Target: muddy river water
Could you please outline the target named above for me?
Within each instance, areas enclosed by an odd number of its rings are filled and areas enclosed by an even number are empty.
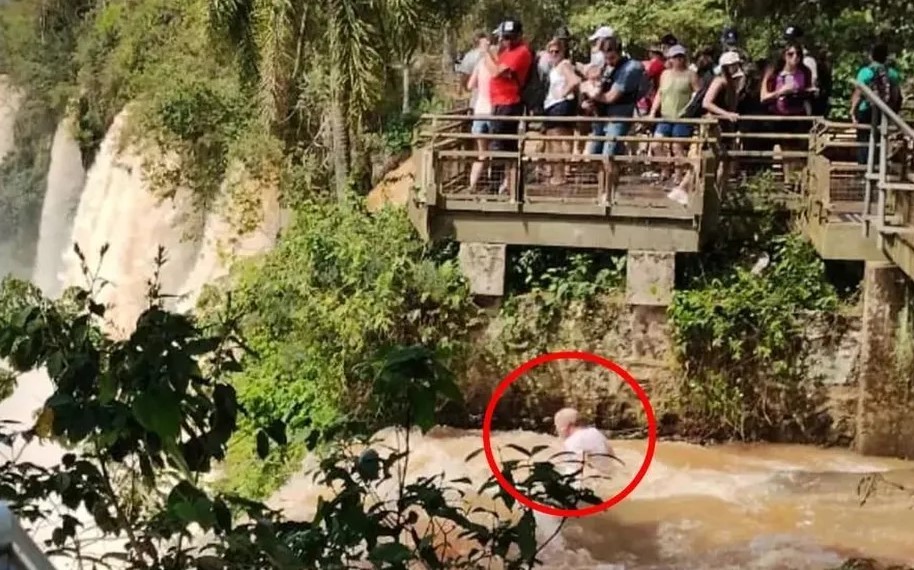
[[[885,489],[861,507],[857,486],[864,475],[878,472],[890,481],[914,487],[914,462],[858,456],[847,450],[773,444],[702,446],[661,441],[645,479],[629,497],[605,513],[568,521],[557,539],[547,546],[542,557],[547,567],[632,570],[753,568],[758,569],[832,569],[848,557],[868,557],[890,562],[914,564],[914,502],[901,491]],[[467,477],[480,484],[491,475],[482,454],[468,462],[464,459],[482,444],[478,431],[434,430],[426,436],[413,435],[409,478],[446,473],[449,478]],[[271,501],[293,517],[309,516],[321,491],[308,476],[295,476]],[[625,463],[608,484],[623,488],[639,468],[647,445],[645,441],[613,441],[617,453]],[[518,431],[497,433],[492,440],[496,448],[512,443],[528,448],[548,444],[558,451],[558,441],[550,435]],[[557,520],[538,515],[542,535],[547,536]],[[391,429],[378,433],[379,440],[391,445],[399,438]],[[608,488],[600,496],[613,494]]]

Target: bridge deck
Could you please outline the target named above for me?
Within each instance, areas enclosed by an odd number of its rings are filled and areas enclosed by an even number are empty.
[[[857,153],[867,144],[857,142],[857,133],[871,127],[837,123],[815,118],[742,117],[736,132],[723,132],[716,122],[705,120],[682,121],[693,125],[694,135],[684,139],[659,139],[649,136],[656,119],[632,119],[627,137],[602,137],[589,135],[591,118],[577,117],[566,120],[568,127],[563,134],[540,132],[541,117],[518,117],[518,135],[477,135],[470,132],[473,116],[452,114],[423,117],[417,186],[409,210],[415,224],[426,238],[450,237],[460,241],[533,245],[695,252],[712,236],[720,217],[744,206],[727,201],[729,190],[756,181],[755,199],[780,201],[804,213],[806,231],[819,253],[826,259],[885,260],[887,249],[879,247],[873,234],[863,235],[866,166],[857,164]],[[885,180],[896,185],[909,179],[910,141],[897,128],[892,130]],[[624,142],[627,153],[610,157],[588,153],[586,144]],[[669,195],[674,185],[660,173],[684,175],[687,198],[682,204]],[[912,223],[896,209],[898,199],[885,200],[885,219],[888,224]],[[896,230],[884,240],[901,245],[911,238],[908,232]],[[493,141],[514,143],[516,150],[490,151]],[[878,192],[870,191],[870,212],[878,211]],[[796,126],[798,119],[812,125],[808,132]],[[671,142],[680,145],[675,156],[670,156]]]

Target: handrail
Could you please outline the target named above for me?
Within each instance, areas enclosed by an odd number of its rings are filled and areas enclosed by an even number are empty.
[[[57,570],[49,559],[40,549],[20,525],[18,520],[5,503],[0,502],[0,561],[5,557],[9,558],[9,570]]]
[[[863,96],[871,106],[871,126],[864,180],[864,199],[862,211],[862,228],[864,237],[868,237],[870,228],[870,204],[873,193],[874,185],[877,192],[876,221],[876,239],[877,247],[881,252],[884,248],[884,235],[886,231],[886,208],[890,187],[888,179],[888,162],[890,142],[889,135],[890,126],[896,128],[909,140],[914,140],[914,130],[871,89],[866,85],[856,80],[851,80],[852,84]]]
[[[876,107],[879,111],[908,137],[914,140],[914,130],[894,111],[883,101],[881,97],[864,84],[854,79],[851,82],[866,98],[870,105]]]

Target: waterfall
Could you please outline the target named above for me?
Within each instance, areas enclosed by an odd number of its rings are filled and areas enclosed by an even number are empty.
[[[5,157],[8,152],[12,150],[14,142],[14,127],[16,111],[17,111],[20,99],[19,95],[13,87],[7,80],[6,76],[0,75],[0,162]]]
[[[217,200],[206,219],[200,251],[192,270],[180,290],[181,303],[177,306],[180,311],[192,311],[203,287],[227,275],[232,261],[267,251],[273,247],[280,230],[287,222],[287,213],[280,209],[278,190],[275,185],[260,185],[250,179],[240,164],[232,164],[222,184]],[[254,184],[254,188],[249,187],[245,190],[260,197],[260,221],[254,231],[240,233],[232,222],[232,188]]]
[[[14,142],[16,114],[21,100],[21,95],[8,80],[5,75],[0,75],[0,163],[13,148]],[[18,275],[21,270],[20,264],[15,261],[15,244],[10,241],[0,241],[0,279],[11,273]]]
[[[155,196],[144,173],[144,156],[156,149],[139,149],[121,140],[129,117],[126,110],[117,116],[101,145],[88,173],[83,169],[79,146],[73,136],[72,123],[66,119],[59,126],[54,139],[39,233],[39,241],[32,279],[48,297],[56,297],[67,287],[89,285],[73,245],[78,245],[86,260],[96,300],[109,306],[106,316],[108,333],[117,337],[130,334],[140,313],[147,307],[148,282],[155,277],[155,260],[160,246],[164,248],[166,260],[158,276],[162,293],[185,301],[170,301],[169,309],[191,310],[203,286],[228,273],[232,259],[270,250],[283,223],[276,184],[260,184],[249,177],[240,163],[231,167],[222,184],[218,205],[205,215],[195,213],[190,189],[179,189],[172,198]],[[0,402],[0,420],[16,421],[23,427],[30,425],[54,388],[44,369],[20,375],[14,395]],[[50,467],[59,462],[64,452],[55,442],[33,440],[21,450],[0,446],[0,454]],[[0,158],[12,148],[17,94],[0,75]],[[253,231],[238,231],[235,208],[239,188],[261,198],[260,223]],[[50,520],[29,529],[34,539],[46,540],[56,521]],[[95,544],[88,550],[100,555],[112,544],[106,541]],[[88,513],[76,514],[92,532],[94,526]],[[78,566],[61,560],[57,562],[61,569]],[[4,260],[0,251],[0,269],[7,273]],[[100,258],[102,248],[107,245],[105,256]]]
[[[86,259],[87,268],[96,279],[94,290],[97,300],[109,306],[108,319],[112,334],[123,335],[130,334],[138,317],[148,305],[147,300],[148,285],[155,272],[155,259],[159,247],[164,246],[167,260],[160,273],[161,291],[167,294],[174,294],[184,281],[196,258],[199,246],[196,240],[184,238],[200,232],[188,214],[193,212],[191,191],[180,188],[173,198],[161,199],[153,194],[143,173],[143,156],[133,147],[122,148],[120,140],[128,117],[126,111],[118,115],[99,149],[95,162],[89,171],[73,224],[72,243],[78,245]],[[89,284],[72,246],[64,252],[62,281],[67,286]],[[101,259],[101,249],[107,245],[109,249]]]
[[[53,141],[50,164],[47,180],[47,187],[42,210],[35,268],[33,274],[33,282],[42,289],[46,296],[54,298],[60,293],[61,285],[58,273],[62,267],[61,253],[70,246],[73,221],[83,188],[86,174],[83,167],[80,148],[72,133],[73,125],[69,120],[64,120],[59,125]]]

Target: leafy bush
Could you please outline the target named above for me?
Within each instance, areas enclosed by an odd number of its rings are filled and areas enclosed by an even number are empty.
[[[127,570],[201,568],[217,570],[241,569],[350,568],[369,562],[379,567],[405,569],[417,564],[436,569],[498,567],[512,569],[533,568],[544,545],[537,544],[533,511],[518,505],[492,478],[473,490],[471,481],[447,481],[444,475],[408,480],[409,435],[403,446],[381,454],[372,447],[355,456],[342,438],[320,462],[315,481],[337,491],[328,499],[319,501],[311,521],[292,522],[260,503],[231,495],[212,495],[199,480],[222,457],[243,413],[233,387],[225,382],[226,374],[240,369],[235,356],[243,346],[229,321],[205,330],[187,316],[168,313],[154,294],[130,338],[115,342],[99,329],[106,310],[92,299],[90,290],[70,289],[62,302],[52,302],[23,282],[6,281],[0,291],[0,353],[19,373],[46,368],[53,390],[34,425],[19,432],[7,425],[0,426],[0,445],[18,445],[36,435],[68,445],[70,450],[55,467],[45,468],[14,459],[0,461],[0,499],[8,501],[23,521],[53,523],[47,554],[76,558],[82,563]],[[451,375],[427,347],[385,347],[359,361],[372,399],[388,407],[393,423],[409,434],[415,426],[424,431],[433,424],[436,402],[461,397]],[[545,505],[564,509],[601,502],[592,492],[575,487],[583,466],[561,475],[551,461],[534,461],[539,450],[516,449],[523,458],[503,462],[502,474],[524,494]],[[282,447],[288,443],[283,422],[274,422],[257,437],[261,457],[268,451],[269,438]],[[363,427],[343,421],[321,435],[333,439]],[[468,492],[494,505],[491,509],[463,499]],[[86,546],[108,540],[102,553],[92,554]],[[86,532],[86,515],[98,526]],[[448,548],[458,540],[464,548]]]
[[[697,288],[677,291],[669,310],[678,356],[684,367],[685,378],[680,387],[684,415],[712,437],[748,439],[777,439],[783,436],[801,438],[820,428],[816,421],[819,403],[816,379],[810,377],[810,346],[804,335],[811,321],[810,313],[829,313],[837,309],[837,295],[824,278],[824,265],[810,245],[796,234],[773,238],[770,248],[770,265],[759,274],[739,266],[730,276],[711,278]]]
[[[240,327],[254,355],[244,357],[245,370],[232,381],[239,391],[240,399],[253,418],[282,416],[296,435],[306,437],[305,428],[329,426],[345,411],[376,426],[385,425],[389,412],[370,400],[363,376],[354,366],[383,344],[424,344],[438,347],[450,363],[462,348],[467,329],[472,327],[476,312],[456,262],[437,265],[429,260],[403,211],[388,209],[370,216],[355,201],[341,205],[317,202],[302,207],[275,249],[261,258],[238,265],[227,292],[212,295],[202,308],[212,315],[227,309],[241,313]],[[260,493],[272,485],[255,478],[241,485],[245,492]]]
[[[511,252],[507,264],[507,294],[500,316],[505,322],[502,339],[513,350],[521,349],[526,355],[546,351],[560,321],[572,307],[581,308],[595,302],[599,297],[619,288],[624,282],[625,256],[615,256],[607,252],[578,252],[552,248],[524,248]]]

